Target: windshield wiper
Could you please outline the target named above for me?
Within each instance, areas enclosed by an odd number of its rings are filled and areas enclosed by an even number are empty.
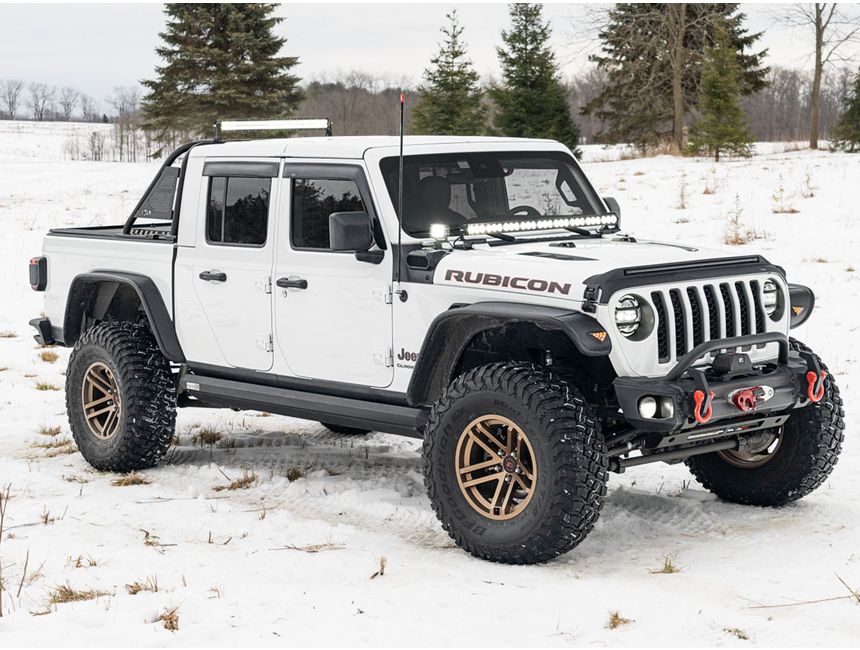
[[[487,232],[486,236],[495,238],[503,241],[510,242],[515,242],[520,241],[516,237],[511,235],[500,232]]]
[[[574,226],[570,226],[565,228],[567,231],[573,232],[582,236],[592,238],[602,238],[602,234],[601,231],[593,231],[580,227]]]

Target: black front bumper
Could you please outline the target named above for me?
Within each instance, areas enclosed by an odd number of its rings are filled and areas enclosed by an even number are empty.
[[[822,388],[823,376],[814,355],[791,351],[787,337],[780,333],[764,333],[755,335],[705,342],[684,356],[666,376],[642,378],[620,377],[615,379],[614,386],[620,409],[631,426],[644,433],[655,433],[671,437],[672,445],[695,440],[697,432],[726,435],[725,429],[737,425],[741,432],[749,422],[759,422],[757,428],[777,426],[785,420],[790,410],[807,405]],[[772,363],[731,373],[717,374],[713,368],[693,368],[694,364],[706,355],[713,352],[741,355],[752,347],[768,343],[779,343],[779,355]],[[758,401],[751,410],[742,410],[730,399],[738,390],[764,387],[773,391],[767,401]],[[673,408],[670,416],[647,418],[640,413],[640,400],[647,396],[672,399]]]

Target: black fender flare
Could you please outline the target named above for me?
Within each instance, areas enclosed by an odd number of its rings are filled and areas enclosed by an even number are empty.
[[[531,323],[542,329],[550,331],[560,331],[565,334],[580,353],[589,357],[607,356],[612,348],[611,341],[605,329],[593,317],[573,309],[521,303],[495,302],[483,302],[460,306],[455,306],[437,316],[429,327],[420,351],[407,392],[408,403],[414,406],[431,404],[453,378],[453,373],[461,356],[474,337],[482,332],[515,323]]]
[[[101,296],[106,302],[100,308],[106,309],[116,290],[121,284],[135,290],[150,326],[151,330],[160,350],[169,361],[180,363],[185,362],[185,357],[178,339],[173,322],[160,292],[151,278],[141,274],[117,271],[97,270],[77,275],[70,285],[63,325],[64,344],[69,347],[73,346],[80,334],[81,325],[88,298],[95,298],[98,309]],[[88,295],[88,291],[95,286],[99,293]],[[103,286],[109,290],[102,293]]]

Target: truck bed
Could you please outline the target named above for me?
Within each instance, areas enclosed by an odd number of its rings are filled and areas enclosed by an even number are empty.
[[[122,225],[54,229],[49,232],[44,241],[43,254],[46,258],[48,279],[45,295],[45,314],[56,328],[63,326],[70,286],[77,277],[98,272],[116,271],[140,274],[152,278],[171,316],[173,311],[172,286],[173,259],[175,245],[169,231],[169,222],[135,227],[130,235],[122,234]]]

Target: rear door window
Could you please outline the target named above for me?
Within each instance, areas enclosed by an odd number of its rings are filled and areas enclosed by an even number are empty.
[[[266,242],[268,225],[268,217],[271,188],[271,178],[212,176],[210,180],[208,197],[206,233],[208,242],[217,245],[263,246]]]

